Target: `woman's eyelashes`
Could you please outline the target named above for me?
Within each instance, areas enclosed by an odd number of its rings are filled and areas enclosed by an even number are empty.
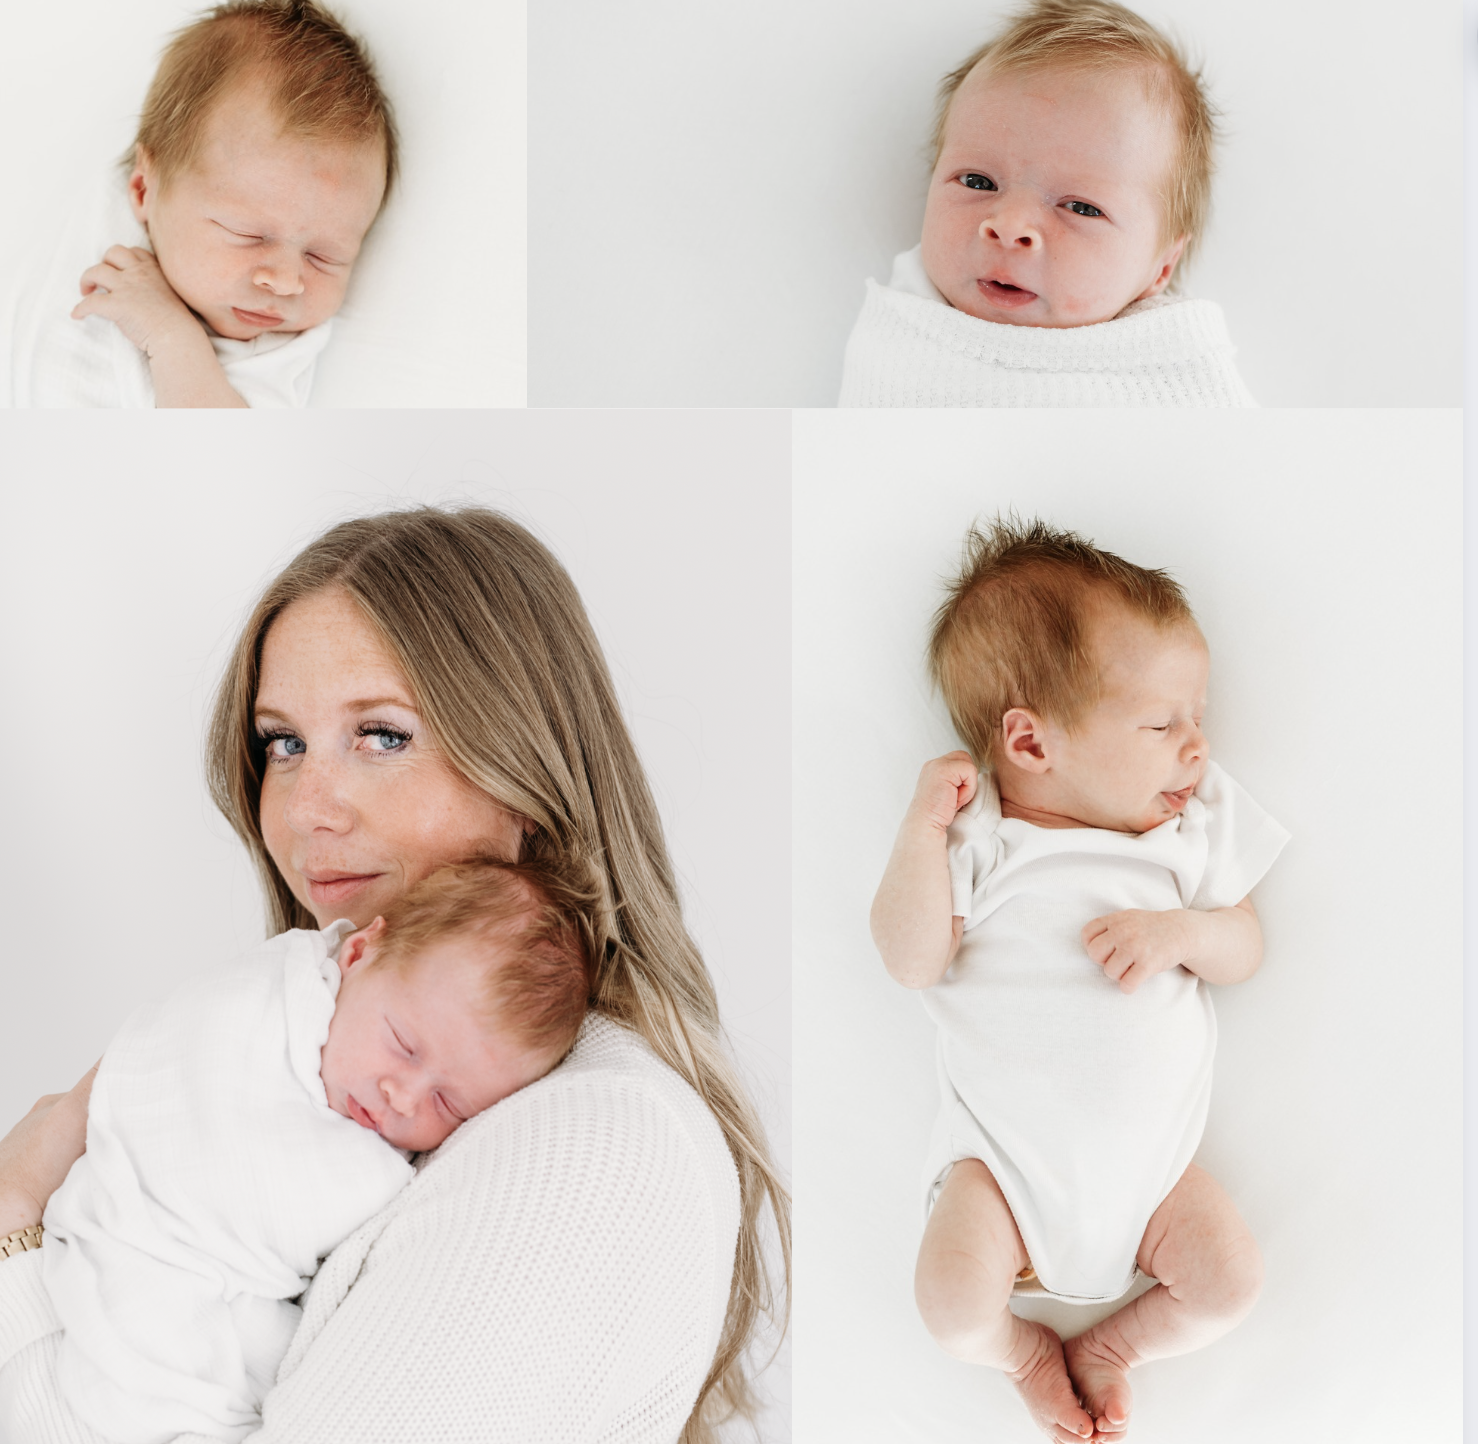
[[[367,745],[362,750],[379,756],[397,755],[405,751],[412,738],[411,733],[395,725],[381,722],[364,722],[355,729],[354,737],[366,740]],[[308,744],[303,738],[289,729],[262,729],[258,735],[264,747],[267,762],[280,764],[292,761],[308,752]]]

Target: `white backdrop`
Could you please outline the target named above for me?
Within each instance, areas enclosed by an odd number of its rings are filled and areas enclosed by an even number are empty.
[[[1004,0],[750,0],[742,6],[690,5],[671,0],[543,0],[530,14],[530,401],[537,405],[834,405],[844,344],[870,274],[886,280],[891,257],[919,239],[935,86],[991,31]],[[1143,0],[1141,13],[1181,34],[1202,57],[1227,130],[1208,245],[1188,278],[1190,292],[1221,302],[1251,391],[1266,406],[1458,406],[1461,380],[1461,29],[1454,0],[1400,7],[1385,0]]]
[[[1267,956],[1255,978],[1215,994],[1221,1033],[1210,1122],[1198,1158],[1230,1192],[1262,1244],[1268,1284],[1252,1317],[1210,1349],[1136,1370],[1135,1444],[1448,1440],[1460,1437],[1461,1209],[1461,450],[1456,411],[1279,414],[803,413],[795,418],[794,712],[797,1295],[795,1437],[852,1444],[1026,1444],[1039,1438],[1003,1377],[948,1359],[929,1341],[912,1304],[911,1274],[923,1223],[921,1166],[936,1102],[932,1028],[917,999],[888,979],[867,935],[868,906],[922,762],[956,745],[944,708],[930,693],[921,659],[928,623],[970,520],[1011,506],[1073,528],[1139,564],[1168,567],[1185,586],[1210,645],[1212,754],[1292,833],[1293,841],[1256,892]],[[1035,1316],[1081,1328],[1103,1312],[1058,1305]]]
[[[396,113],[403,146],[401,180],[366,243],[330,347],[319,364],[312,404],[317,407],[518,406],[525,404],[526,181],[525,0],[437,0],[410,6],[394,0],[329,0],[330,8],[366,41]],[[15,8],[4,24],[6,75],[0,90],[0,129],[11,138],[6,205],[0,218],[0,300],[22,281],[31,246],[58,228],[79,186],[92,186],[132,141],[145,92],[167,37],[206,8],[205,0],[65,0],[64,4]]]
[[[242,849],[209,803],[199,766],[204,720],[229,645],[262,584],[328,523],[407,502],[468,499],[504,509],[533,529],[568,567],[589,609],[658,799],[692,927],[716,979],[725,1024],[784,1169],[789,1157],[788,542],[789,417],[772,414],[548,414],[509,412],[353,417],[283,413],[15,415],[8,417],[0,564],[0,705],[14,728],[12,760],[0,782],[0,915],[6,920],[0,967],[0,1132],[44,1092],[71,1086],[139,1000],[254,943],[263,933],[259,894]],[[764,1444],[788,1439],[784,1362],[768,1379],[775,1396]]]

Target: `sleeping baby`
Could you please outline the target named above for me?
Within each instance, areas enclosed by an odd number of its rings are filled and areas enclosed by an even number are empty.
[[[379,213],[396,168],[396,138],[389,107],[362,46],[312,0],[228,0],[179,33],[167,48],[147,95],[124,187],[111,180],[97,206],[75,217],[67,238],[48,260],[46,278],[23,297],[16,320],[13,363],[15,405],[42,407],[190,407],[303,406],[366,234]]]
[[[1007,1373],[1039,1428],[1053,1441],[1118,1440],[1128,1427],[1132,1367],[1204,1346],[1233,1327],[1252,1307],[1261,1284],[1260,1252],[1226,1192],[1192,1161],[1207,1117],[1216,1026],[1208,985],[1242,982],[1259,966],[1262,938],[1249,893],[1285,845],[1287,834],[1213,762],[1201,727],[1209,665],[1206,645],[1177,583],[1042,524],[999,523],[970,535],[965,566],[935,619],[930,669],[969,748],[926,764],[872,909],[873,936],[893,978],[919,990],[937,1027],[941,1106],[927,1161],[928,1219],[916,1269],[916,1299],[927,1328],[948,1353]],[[1156,1285],[1068,1342],[1008,1309],[1014,1287],[1080,1303],[1119,1299],[1142,1273]]]
[[[1203,233],[1210,204],[1213,114],[1199,80],[1171,42],[1135,14],[1108,0],[1038,0],[943,81],[920,246],[897,257],[888,287],[868,281],[864,306],[847,345],[840,405],[925,407],[1250,406],[1219,306],[1167,293]]]
[[[98,1070],[89,1102],[86,1150],[44,1212],[43,1278],[65,1332],[58,1362],[58,1382],[74,1413],[115,1444],[152,1444],[185,1435],[235,1441],[253,1429],[300,1315],[295,1301],[330,1250],[377,1212],[415,1175],[410,1156],[436,1148],[464,1121],[549,1072],[573,1045],[591,990],[582,894],[552,866],[476,859],[442,869],[411,889],[390,916],[356,932],[351,922],[282,934],[229,966],[201,973],[163,1001],[137,1011],[110,1045]]]

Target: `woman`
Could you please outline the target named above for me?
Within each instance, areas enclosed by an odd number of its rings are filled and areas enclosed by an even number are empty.
[[[547,1077],[461,1127],[394,1202],[333,1252],[304,1298],[304,1320],[264,1407],[259,1440],[446,1439],[704,1441],[725,1412],[749,1403],[744,1354],[769,1299],[757,1227],[768,1196],[788,1246],[787,1201],[769,1164],[761,1129],[721,1046],[712,985],[682,922],[657,814],[622,720],[602,655],[568,576],[527,532],[494,512],[422,510],[345,522],[309,546],[266,591],[241,636],[220,691],[207,752],[212,795],[250,850],[262,877],[272,933],[346,916],[363,923],[436,866],[480,849],[585,859],[603,945],[587,1022],[570,1057]],[[57,1335],[34,1250],[0,1259],[0,1318],[19,1320],[0,1340],[0,1432],[35,1441],[86,1440],[57,1395],[53,1370]],[[88,1081],[41,1105],[0,1144],[0,1237],[39,1221],[45,1201],[81,1149]]]

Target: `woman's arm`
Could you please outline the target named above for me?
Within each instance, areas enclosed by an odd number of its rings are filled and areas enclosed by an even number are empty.
[[[417,1439],[431,1435],[531,1444],[590,1444],[608,1437],[663,1444],[677,1436],[711,1361],[728,1295],[738,1217],[737,1184],[723,1141],[702,1103],[670,1073],[653,1088],[649,1057],[639,1070],[558,1071],[461,1129],[387,1211],[327,1259],[304,1302],[304,1320],[263,1409],[263,1427],[251,1444],[328,1444],[347,1439]]]
[[[0,1142],[0,1237],[41,1222],[45,1206],[85,1147],[88,1100],[97,1068],[95,1064],[68,1093],[43,1096],[30,1111]]]

